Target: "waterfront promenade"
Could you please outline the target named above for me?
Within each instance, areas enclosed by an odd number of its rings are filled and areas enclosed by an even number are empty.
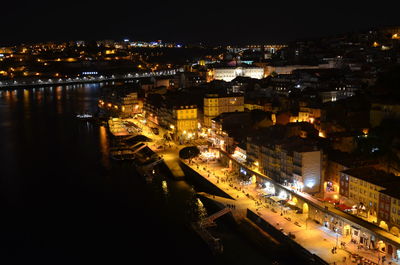
[[[246,185],[239,183],[237,176],[230,172],[216,160],[212,161],[204,161],[199,158],[195,158],[189,165],[188,161],[181,161],[184,163],[203,178],[229,195],[234,200],[228,199],[224,200],[217,197],[209,197],[227,205],[234,205],[233,214],[244,216],[245,211],[249,209],[270,224],[287,235],[292,234],[292,239],[310,252],[318,256],[325,261],[330,264],[400,264],[388,256],[385,257],[386,261],[382,263],[382,258],[385,254],[379,251],[362,249],[350,241],[350,236],[345,237],[337,234],[320,224],[315,223],[313,220],[307,218],[307,214],[299,214],[283,208],[277,204],[274,204],[262,197],[262,192],[254,183]],[[154,135],[150,129],[136,120],[131,120],[143,128],[143,134],[148,137],[154,139],[148,146],[160,155],[172,159],[177,163],[179,160],[179,150],[187,145],[180,145],[174,142],[165,143],[161,135]],[[341,242],[345,243],[345,247],[342,246]],[[337,251],[332,251],[335,246]],[[353,257],[358,255],[360,259]],[[157,148],[162,145],[161,149]]]
[[[366,260],[365,264],[382,264],[381,257],[385,254],[370,250],[359,249],[357,245],[350,242],[350,236],[343,237],[307,218],[307,214],[298,214],[293,211],[283,211],[281,216],[281,208],[268,203],[260,197],[260,190],[253,184],[244,186],[235,181],[235,177],[228,173],[226,168],[222,166],[217,162],[209,163],[204,163],[196,160],[191,164],[185,163],[196,171],[206,179],[225,192],[234,199],[237,210],[243,210],[243,206],[257,213],[262,218],[277,229],[282,231],[287,234],[291,233],[295,236],[294,240],[309,251],[318,256],[328,263],[333,264],[358,264],[353,259],[351,254],[356,254],[362,257]],[[393,263],[391,264],[400,264],[391,259],[387,255],[385,264]],[[340,242],[345,242],[347,247],[343,248],[341,245]],[[332,253],[333,247],[337,247],[336,253]]]

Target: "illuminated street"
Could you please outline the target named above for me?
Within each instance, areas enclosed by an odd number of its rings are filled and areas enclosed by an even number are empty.
[[[203,153],[197,158],[193,159],[191,163],[185,162],[190,167],[209,181],[235,199],[212,198],[223,204],[233,204],[236,206],[234,212],[236,216],[244,217],[246,209],[250,209],[271,224],[277,229],[288,235],[290,233],[296,236],[294,240],[312,253],[317,255],[329,263],[344,264],[355,264],[353,254],[359,255],[365,259],[378,264],[380,258],[383,254],[375,251],[365,250],[350,242],[350,236],[345,237],[341,236],[307,218],[307,214],[299,214],[294,211],[283,211],[281,206],[263,198],[260,194],[265,192],[257,188],[255,184],[247,184],[239,183],[236,175],[232,175],[228,168],[221,166],[216,159],[217,151],[213,151]],[[142,126],[144,135],[154,140],[148,145],[155,150],[160,145],[164,145],[163,149],[157,152],[167,160],[174,161],[174,166],[178,166],[179,154],[179,150],[188,145],[179,145],[172,141],[166,144],[160,135],[154,135],[147,126]],[[318,203],[322,203],[304,193],[301,195]],[[328,207],[333,209],[332,205],[328,203],[323,203]],[[337,250],[333,255],[332,248],[337,246]],[[396,263],[393,259],[391,264],[400,264],[400,262]],[[345,248],[340,244],[345,242]],[[390,260],[389,256],[386,260]]]
[[[159,259],[168,264],[239,265],[400,265],[400,29],[398,9],[387,3],[330,2],[317,4],[306,1],[242,2],[135,1],[106,3],[52,4],[40,1],[6,1],[2,2],[0,52],[0,151],[1,162],[0,185],[6,223],[0,233],[0,265],[29,264],[54,265],[71,265],[136,263],[142,260],[149,264],[157,264]]]

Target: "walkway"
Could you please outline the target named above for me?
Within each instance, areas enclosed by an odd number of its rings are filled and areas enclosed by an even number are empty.
[[[357,264],[352,262],[351,254],[357,254],[362,257],[378,264],[379,258],[384,253],[380,253],[370,250],[357,249],[357,245],[350,243],[350,237],[343,237],[322,226],[307,218],[307,214],[298,214],[293,211],[284,211],[277,205],[272,204],[266,202],[259,196],[260,192],[254,184],[246,186],[241,185],[235,181],[235,177],[229,174],[226,169],[216,162],[212,163],[202,163],[198,160],[193,164],[189,165],[206,179],[224,191],[230,196],[235,199],[234,205],[239,209],[248,208],[254,212],[257,212],[259,216],[278,229],[282,229],[283,233],[294,234],[294,240],[313,253],[317,255],[327,262],[333,264]],[[345,242],[347,247],[343,248],[341,245],[341,242]],[[337,247],[336,253],[332,253],[333,247]],[[232,203],[231,199],[225,199],[226,202]],[[391,264],[400,264],[400,262],[396,263],[393,259]],[[224,201],[216,196],[217,201]],[[388,255],[385,260],[389,261],[390,257]]]
[[[359,250],[355,244],[350,243],[350,238],[339,236],[330,230],[322,226],[307,218],[306,214],[297,214],[292,211],[285,211],[278,206],[272,203],[267,203],[260,195],[261,191],[253,184],[244,186],[238,183],[236,176],[231,175],[224,166],[221,166],[217,161],[204,163],[199,159],[194,159],[190,165],[186,163],[206,179],[235,199],[233,200],[211,195],[201,194],[204,196],[210,196],[226,205],[232,205],[239,212],[249,209],[256,213],[266,221],[278,229],[282,229],[283,233],[290,233],[295,235],[295,241],[310,251],[329,263],[344,264],[356,264],[351,261],[351,253],[359,255],[369,260],[378,264],[380,253],[369,250]],[[141,125],[146,136],[154,140],[148,145],[165,159],[179,160],[179,150],[185,146],[171,142],[164,144],[162,134],[160,129],[160,135],[154,135],[147,127],[142,125],[138,120],[134,120],[135,123]],[[306,194],[302,193],[306,197],[316,203],[321,204],[317,199]],[[346,242],[346,248],[342,249],[340,242]],[[337,246],[337,251],[333,254],[332,249]],[[395,263],[392,259],[392,264],[400,264],[400,262]],[[161,149],[156,149],[160,146],[164,147]],[[390,256],[385,259],[389,261]]]

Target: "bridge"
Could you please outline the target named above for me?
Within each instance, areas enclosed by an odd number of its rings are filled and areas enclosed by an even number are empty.
[[[43,79],[37,78],[29,80],[16,80],[18,79],[4,81],[0,81],[0,88],[16,88],[30,86],[60,85],[66,85],[80,83],[91,83],[112,81],[123,80],[130,80],[143,78],[150,77],[157,77],[174,75],[179,72],[183,72],[183,68],[178,68],[176,69],[164,70],[145,72],[135,72],[124,74],[118,74],[107,76],[104,75],[88,76],[69,78],[53,78]]]
[[[216,219],[230,212],[232,210],[229,208],[223,208],[223,209],[215,213],[208,217],[201,220],[200,222],[200,226],[203,227],[207,227],[214,226],[216,225],[214,221]]]

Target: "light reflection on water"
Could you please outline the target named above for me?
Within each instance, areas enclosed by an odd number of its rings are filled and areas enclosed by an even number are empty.
[[[164,195],[168,195],[168,187],[167,182],[168,181],[164,180],[162,182],[162,187],[164,194]]]
[[[125,179],[121,168],[115,171],[119,166],[109,159],[109,153],[110,143],[106,127],[77,122],[74,118],[77,112],[96,111],[100,84],[79,85],[48,87],[42,87],[26,90],[12,90],[2,91],[0,103],[1,110],[0,117],[5,117],[4,124],[0,123],[0,131],[3,135],[2,143],[9,143],[8,147],[2,144],[3,154],[16,149],[22,152],[13,155],[17,157],[26,152],[25,147],[26,143],[42,152],[43,161],[27,165],[21,179],[27,180],[32,168],[40,168],[39,163],[46,170],[45,159],[51,160],[57,170],[69,169],[60,178],[58,171],[48,170],[51,177],[32,182],[35,189],[28,185],[26,189],[33,194],[32,198],[37,197],[38,190],[43,193],[46,201],[59,192],[47,193],[53,189],[53,181],[59,188],[72,183],[61,195],[74,194],[70,199],[78,198],[76,204],[71,204],[78,208],[82,204],[81,214],[86,213],[93,205],[100,210],[107,204],[116,209],[114,213],[124,216],[131,211],[131,207],[147,202],[152,214],[149,219],[160,220],[160,223],[176,224],[171,233],[174,237],[171,241],[170,253],[174,253],[175,249],[172,244],[176,238],[188,241],[183,244],[190,246],[200,238],[181,228],[190,221],[199,220],[210,215],[205,206],[197,196],[193,187],[187,182],[163,178],[152,184],[142,184],[129,166],[125,168],[129,173]],[[231,236],[231,231],[227,230],[230,239],[235,245],[232,249],[244,245],[240,238]],[[74,219],[81,220],[76,213],[76,209],[71,207],[66,202],[65,209]],[[193,254],[208,249],[201,244],[194,243]],[[141,194],[145,202],[136,200],[128,201],[135,194]],[[138,212],[134,211],[128,221],[133,222],[136,218]],[[121,229],[124,233],[133,227],[130,223]],[[227,247],[226,257],[232,256],[236,254]],[[113,235],[112,229],[108,229],[104,224],[101,229]],[[250,249],[246,252],[258,258],[259,254]],[[26,157],[31,159],[38,153],[30,151]],[[87,167],[84,175],[76,166]],[[16,163],[20,161],[10,155],[9,161]],[[86,232],[78,230],[74,235],[79,236]],[[66,223],[61,223],[60,227],[71,225]],[[17,169],[8,176],[19,173]],[[142,230],[153,228],[150,224]],[[112,221],[111,217],[101,225]],[[73,228],[79,229],[78,221]],[[46,189],[42,188],[42,183],[47,184]],[[96,199],[89,198],[100,193]],[[56,203],[65,202],[60,198]],[[105,240],[101,243],[106,244],[110,241]],[[104,218],[101,210],[98,214]],[[104,167],[108,172],[101,171]],[[26,191],[21,188],[21,194]],[[168,239],[167,234],[162,236]],[[30,137],[29,132],[35,136]],[[88,194],[89,199],[83,195]],[[57,171],[57,177],[53,176]],[[93,220],[87,216],[87,220]],[[52,234],[49,228],[48,234]],[[47,228],[43,225],[42,229]]]
[[[100,147],[102,160],[102,164],[107,168],[110,168],[109,151],[109,144],[107,136],[107,130],[105,126],[99,126],[99,133]]]
[[[198,217],[199,219],[203,219],[207,217],[208,215],[207,211],[201,200],[198,198],[197,197],[197,201],[196,206],[197,204]]]

